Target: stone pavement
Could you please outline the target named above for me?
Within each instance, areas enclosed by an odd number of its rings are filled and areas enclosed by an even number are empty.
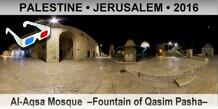
[[[198,70],[197,75],[197,79],[192,83],[188,85],[183,87],[179,87],[173,82],[167,79],[150,78],[149,76],[143,76],[139,77],[131,73],[127,72],[122,73],[119,71],[126,68],[126,64],[117,63],[108,58],[100,58],[93,60],[80,61],[64,60],[59,63],[46,63],[40,60],[30,59],[29,58],[23,59],[6,59],[0,58],[0,93],[53,93],[82,93],[91,94],[95,93],[100,94],[105,93],[109,94],[114,93],[142,94],[147,93],[217,93],[217,77],[218,73],[217,70],[218,60],[215,56],[209,63]],[[155,66],[151,66],[151,70]]]
[[[209,61],[205,61],[204,58],[194,59],[185,58],[167,57],[156,57],[158,58],[153,58],[142,61],[132,65],[128,65],[126,68],[127,70],[135,73],[139,73],[142,75],[151,76],[168,77],[179,76],[191,71],[207,64],[208,62]]]

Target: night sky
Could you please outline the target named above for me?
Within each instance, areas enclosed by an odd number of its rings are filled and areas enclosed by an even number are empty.
[[[214,46],[216,54],[218,49],[217,39],[217,22],[218,16],[54,16],[61,19],[60,23],[65,25],[69,25],[78,28],[87,33],[95,39],[99,44],[103,44],[104,51],[108,51],[108,48],[111,43],[115,45],[115,47],[121,46],[125,44],[126,40],[130,39],[130,38],[134,40],[137,45],[140,45],[142,41],[146,41],[150,43],[152,49],[155,49],[158,43],[171,41],[176,42],[181,45],[185,48],[193,48],[196,53],[200,52],[202,46],[206,43],[210,43]],[[27,20],[32,21],[39,19],[44,19],[48,20],[53,16],[0,16],[0,51],[7,49],[10,44],[15,43],[15,41],[11,35],[5,35],[5,28],[9,27],[16,33],[20,36],[32,31],[35,27],[31,27],[23,28],[22,26],[23,22]]]

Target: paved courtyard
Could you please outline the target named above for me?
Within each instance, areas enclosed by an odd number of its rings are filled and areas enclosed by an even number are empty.
[[[151,76],[153,76],[158,77],[156,76],[165,77],[175,77],[180,76],[193,70],[197,69],[202,66],[206,65],[209,62],[204,58],[199,58],[195,57],[194,59],[183,58],[169,57],[161,57],[159,58],[154,58],[148,59],[144,61],[142,61],[132,65],[128,65],[128,68],[130,71],[137,72],[135,73],[139,72],[144,75]]]
[[[205,65],[196,70],[197,79],[192,83],[182,87],[178,87],[172,80],[168,79],[162,79],[158,77],[146,76],[138,76],[133,74],[129,72],[120,72],[128,66],[122,63],[118,63],[108,58],[98,58],[94,60],[78,61],[64,60],[60,63],[46,63],[40,60],[27,58],[23,59],[0,58],[0,93],[91,93],[91,94],[95,93],[99,94],[104,93],[126,93],[130,94],[153,93],[213,93],[217,93],[218,73],[217,67],[218,65],[218,57],[212,57],[207,65]],[[172,64],[176,64],[181,65],[181,63],[176,61]],[[167,65],[168,64],[173,63],[171,61],[166,61]],[[189,63],[190,66],[194,66],[193,63]],[[149,66],[150,69],[157,66]],[[151,61],[151,63],[156,63],[160,61],[155,62]],[[173,67],[172,70],[176,70]]]

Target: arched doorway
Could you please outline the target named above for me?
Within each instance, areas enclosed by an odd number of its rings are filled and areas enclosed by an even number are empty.
[[[73,59],[74,55],[73,45],[74,39],[75,38],[73,33],[69,31],[64,31],[66,32],[61,33],[59,39],[59,61],[62,61],[64,59]]]

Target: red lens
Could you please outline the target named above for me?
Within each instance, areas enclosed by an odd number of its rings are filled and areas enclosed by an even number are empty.
[[[48,33],[47,29],[46,31],[43,31],[40,36],[42,38],[46,37]]]

